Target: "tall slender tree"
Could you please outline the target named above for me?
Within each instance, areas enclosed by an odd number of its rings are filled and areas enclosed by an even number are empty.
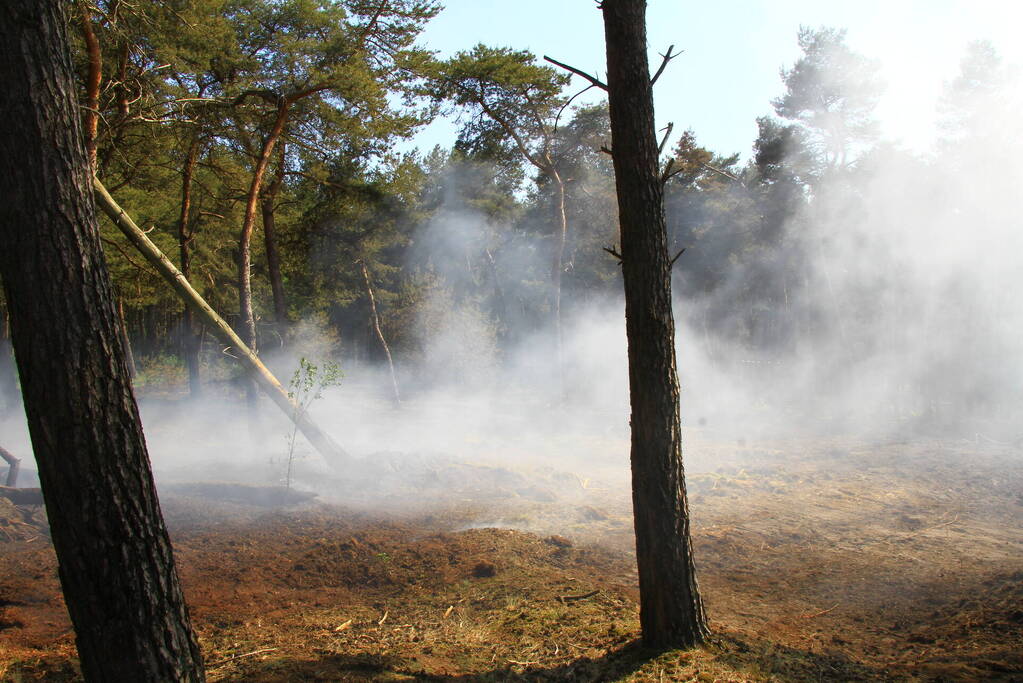
[[[815,154],[817,166],[816,175],[821,176],[848,169],[878,136],[878,125],[873,113],[883,90],[878,63],[854,52],[845,43],[845,31],[827,28],[813,29],[801,26],[797,40],[804,55],[790,68],[781,71],[787,92],[772,102],[777,115],[801,127],[806,132],[806,141]]]
[[[235,105],[254,103],[262,107],[253,123],[244,111],[237,118],[239,135],[259,140],[251,144],[252,168],[239,240],[239,271],[240,337],[254,350],[257,345],[251,278],[251,245],[259,202],[275,148],[290,131],[302,144],[316,148],[326,139],[337,139],[339,131],[366,142],[409,133],[422,120],[414,113],[398,113],[387,98],[391,93],[411,94],[413,78],[408,72],[425,61],[426,53],[413,45],[424,24],[440,10],[434,2],[417,0],[397,0],[368,4],[354,0],[333,2],[294,0],[256,4],[237,14],[236,26],[244,53],[252,54],[245,79],[239,79],[240,91],[234,99]]]
[[[631,465],[643,643],[652,646],[690,647],[703,641],[708,629],[696,578],[682,460],[679,397],[671,291],[672,260],[668,252],[663,196],[664,175],[659,169],[659,147],[655,136],[652,84],[648,66],[644,0],[603,0],[601,7],[604,19],[607,57],[607,86],[611,121],[613,161],[619,209],[622,271],[625,291],[631,410]]]
[[[12,339],[22,383],[23,397],[67,606],[75,629],[83,674],[88,681],[203,681],[203,666],[176,575],[170,543],[162,519],[118,327],[110,283],[103,260],[92,194],[91,171],[79,116],[66,33],[67,4],[58,0],[34,0],[0,5],[0,77],[6,85],[0,94],[0,110],[5,112],[6,133],[0,137],[0,190],[7,199],[0,208],[0,269],[10,310]]]
[[[503,138],[554,187],[555,234],[551,251],[550,290],[551,315],[555,334],[555,350],[559,375],[563,370],[561,317],[562,279],[568,231],[568,216],[566,206],[566,183],[563,152],[558,143],[557,132],[560,116],[568,102],[560,93],[569,78],[557,73],[552,67],[535,65],[531,52],[489,47],[479,44],[470,51],[460,52],[440,66],[436,93],[471,111],[473,117],[461,134],[463,138],[492,139]]]

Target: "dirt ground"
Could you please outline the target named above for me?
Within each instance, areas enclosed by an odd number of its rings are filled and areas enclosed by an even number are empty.
[[[282,496],[280,491],[252,486],[175,483],[161,490],[182,580],[212,681],[396,681],[400,680],[761,681],[1023,681],[1023,454],[1018,446],[985,440],[884,442],[808,439],[738,444],[694,436],[687,447],[701,455],[688,476],[699,577],[715,636],[698,650],[653,652],[638,647],[637,585],[631,542],[630,502],[619,471],[576,473],[540,468],[519,471],[454,461],[405,464],[395,457],[372,493],[354,486],[340,493],[345,505]],[[0,505],[0,680],[77,680],[74,641],[57,582],[54,557],[41,511]]]

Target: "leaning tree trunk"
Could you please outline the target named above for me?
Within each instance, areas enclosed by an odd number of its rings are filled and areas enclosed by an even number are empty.
[[[625,292],[631,407],[631,464],[643,642],[650,646],[688,647],[701,642],[707,633],[706,619],[697,584],[693,557],[681,450],[678,377],[676,367],[670,269],[655,127],[645,28],[645,0],[603,0],[602,7],[605,26],[609,101],[614,166],[620,219],[621,256]]]
[[[340,447],[309,418],[308,413],[297,409],[295,401],[260,360],[254,351],[250,350],[235,332],[191,286],[181,273],[147,236],[116,203],[97,178],[93,178],[94,195],[100,207],[128,239],[192,310],[197,317],[224,345],[237,351],[236,357],[255,382],[260,385],[284,413],[293,419],[297,415],[296,425],[309,441],[329,462],[337,467],[351,467],[352,459]]]
[[[0,139],[0,222],[0,268],[10,308],[12,338],[22,382],[24,404],[43,491],[65,600],[75,631],[83,676],[90,681],[204,681],[202,662],[178,582],[170,543],[164,526],[118,330],[111,287],[103,259],[91,189],[91,174],[83,139],[66,31],[65,3],[57,0],[0,3],[0,111],[5,112],[5,133]]]

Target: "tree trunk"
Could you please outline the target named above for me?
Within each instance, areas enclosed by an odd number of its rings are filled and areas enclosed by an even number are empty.
[[[170,543],[164,526],[119,334],[111,287],[103,259],[92,195],[91,172],[83,138],[61,1],[0,3],[0,110],[5,112],[6,133],[0,139],[0,226],[0,268],[10,309],[12,337],[22,383],[24,403],[67,607],[74,627],[83,676],[89,681],[204,681],[202,662],[178,582]]]
[[[182,185],[181,208],[178,223],[178,237],[181,273],[188,280],[191,275],[191,243],[193,236],[191,214],[193,177],[200,150],[200,140],[195,136],[190,143],[182,173]],[[195,324],[190,307],[185,305],[182,313],[181,330],[182,349],[188,372],[190,393],[193,398],[201,396],[201,383],[199,361],[199,333],[195,328]]]
[[[120,335],[124,350],[126,362],[129,372],[129,377],[134,379],[137,373],[137,366],[136,366],[130,340],[124,315],[123,299],[117,299],[118,325]]]
[[[282,98],[279,102],[276,119],[264,143],[250,183],[239,241],[239,300],[241,337],[252,352],[258,352],[257,336],[252,299],[251,274],[251,239],[255,223],[256,211],[264,177],[275,145],[282,133],[288,116],[289,103],[287,99]],[[246,383],[246,398],[250,437],[255,442],[262,441],[261,428],[257,415],[258,409],[256,385],[251,381]]]
[[[497,265],[490,248],[486,248],[484,251],[489,268],[490,276],[494,291],[494,309],[498,323],[498,331],[499,339],[503,344],[509,341],[509,332],[511,325],[509,319],[508,308]]]
[[[14,488],[10,483],[6,486],[0,486],[0,498],[4,498],[19,506],[32,505],[44,505],[44,499],[40,488]]]
[[[609,100],[614,165],[619,212],[623,280],[625,289],[631,408],[631,464],[643,642],[649,646],[689,647],[701,642],[707,633],[706,619],[695,575],[681,450],[678,377],[676,367],[670,269],[654,119],[645,30],[645,0],[603,0],[602,7],[605,27]]]
[[[277,245],[275,215],[275,203],[285,177],[285,144],[282,140],[278,149],[278,167],[273,180],[263,195],[261,205],[265,249],[266,253],[268,273],[272,293],[276,324],[279,332],[283,337],[288,324],[287,309]]]
[[[239,240],[239,293],[241,336],[243,340],[251,350],[257,351],[257,340],[252,301],[251,278],[251,238],[255,223],[256,211],[264,177],[274,148],[283,131],[288,116],[289,100],[281,98],[275,122],[265,141],[255,167],[248,192],[242,229]]]
[[[85,84],[85,102],[82,115],[84,135],[84,142],[91,170],[94,174],[97,169],[97,147],[99,112],[99,99],[102,76],[102,57],[98,40],[93,29],[91,12],[88,5],[84,2],[78,2],[80,14],[79,20],[83,39],[86,47],[87,63],[87,74]]]
[[[565,202],[565,184],[559,173],[552,168],[551,175],[556,185],[557,191],[558,229],[557,241],[552,269],[553,319],[555,330],[556,359],[559,396],[564,397],[565,388],[564,377],[564,362],[561,305],[562,279],[564,255],[567,238],[567,216]]]
[[[382,331],[373,291],[367,268],[364,262],[360,262],[362,272],[371,309],[371,319],[374,330],[385,354],[389,367],[392,382],[393,396],[394,405],[400,405],[400,397],[396,375],[391,352]]]
[[[20,468],[20,460],[0,446],[0,459],[2,459],[7,463],[9,467],[7,476],[5,486],[12,488],[16,487],[18,475]]]
[[[0,410],[5,410],[5,406],[14,407],[9,401],[16,401],[17,377],[12,350],[10,346],[10,335],[7,306],[2,297],[2,291],[0,291]]]

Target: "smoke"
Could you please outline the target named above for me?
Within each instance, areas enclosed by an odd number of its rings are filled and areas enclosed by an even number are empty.
[[[975,45],[961,76],[952,75],[941,106],[945,128],[927,153],[910,152],[883,141],[840,172],[820,175],[809,195],[755,202],[748,186],[734,184],[697,207],[676,195],[667,206],[674,239],[687,250],[675,267],[677,342],[685,435],[725,439],[831,434],[878,438],[925,434],[987,438],[1012,443],[1021,437],[1016,416],[1023,405],[1023,312],[1016,295],[1023,282],[1023,141],[1018,74]],[[568,265],[576,269],[566,280],[560,365],[551,326],[549,277],[553,237],[541,221],[530,231],[466,201],[458,187],[480,180],[481,168],[447,169],[441,205],[415,233],[406,269],[424,293],[416,311],[416,342],[395,356],[404,405],[391,405],[387,369],[341,358],[346,377],[311,405],[311,415],[352,454],[373,459],[469,461],[503,466],[622,472],[628,463],[629,416],[624,311],[616,265],[598,249],[616,241],[608,208],[606,176],[595,175],[574,201],[592,202],[586,220],[572,221]],[[229,390],[212,389],[203,401],[142,399],[142,413],[155,469],[161,477],[276,482],[284,477],[290,422],[266,401],[255,429]],[[285,383],[303,356],[319,363],[337,353],[337,340],[313,324],[298,332],[288,350],[267,360]],[[300,439],[294,469],[297,484],[317,489],[334,474]],[[21,412],[8,412],[2,424],[4,447],[29,455]],[[711,465],[697,449],[686,453],[691,470]],[[784,217],[772,225],[765,208]],[[582,273],[586,259],[600,264]]]
[[[763,243],[747,235],[765,230],[762,222],[725,221],[715,234],[696,240],[687,267],[696,273],[678,275],[679,286],[689,297],[679,302],[682,375],[690,375],[686,393],[691,415],[706,398],[738,432],[797,433],[811,431],[877,437],[913,434],[991,438],[1011,442],[1021,437],[1013,417],[1023,405],[1023,351],[1020,346],[1023,312],[1013,295],[1023,276],[1020,184],[1023,179],[1021,164],[1020,84],[1016,72],[1000,64],[989,45],[971,45],[959,76],[950,80],[941,104],[942,134],[923,155],[883,141],[848,165],[819,171],[808,197],[797,197],[775,237]],[[745,190],[732,188],[733,201],[741,201]],[[712,283],[701,290],[693,279]]]

